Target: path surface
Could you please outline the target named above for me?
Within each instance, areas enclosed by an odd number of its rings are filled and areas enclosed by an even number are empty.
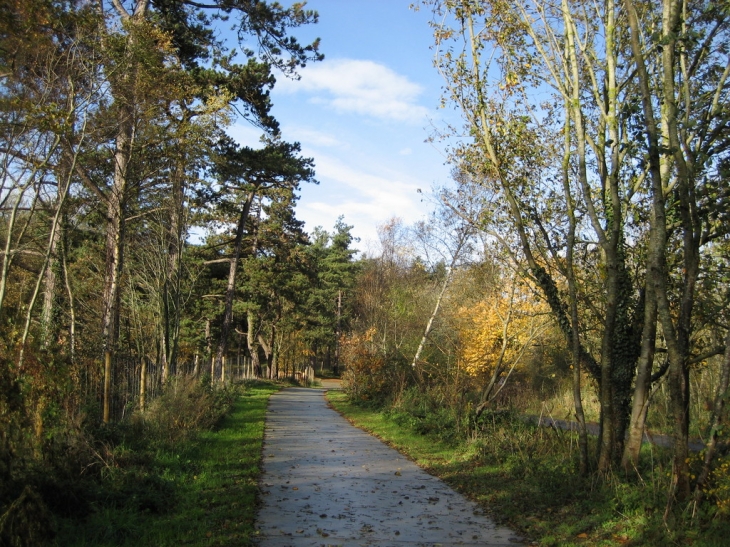
[[[438,546],[459,545],[504,546],[522,544],[513,532],[497,525],[484,515],[480,508],[379,440],[354,427],[326,404],[322,389],[290,388],[273,395],[270,400],[266,424],[261,487],[263,495],[257,522],[261,547],[308,546]]]

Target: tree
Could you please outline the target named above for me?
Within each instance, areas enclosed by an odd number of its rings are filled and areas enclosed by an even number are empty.
[[[624,2],[630,30],[631,60],[636,69],[642,108],[641,130],[646,152],[652,199],[652,232],[651,249],[657,256],[650,266],[659,319],[667,346],[674,429],[674,456],[672,496],[680,500],[688,498],[690,491],[690,476],[688,463],[689,407],[689,385],[695,293],[701,270],[702,248],[727,230],[719,227],[706,204],[706,196],[716,194],[714,173],[719,159],[726,155],[728,144],[728,113],[720,104],[727,104],[727,79],[730,74],[730,58],[725,50],[730,22],[727,10],[702,2],[687,10],[681,1],[665,0],[653,10],[642,10],[642,16],[657,25],[656,39],[661,40],[661,48],[649,49],[653,38],[643,36],[640,15],[634,2]],[[674,232],[672,220],[678,224],[677,235],[682,256],[683,286],[676,296],[680,304],[677,316],[673,313],[666,250]]]
[[[267,91],[274,83],[270,67],[275,66],[289,75],[308,60],[322,58],[317,53],[317,42],[303,47],[287,33],[290,28],[316,21],[316,13],[305,10],[298,4],[289,9],[263,2],[221,2],[204,5],[193,2],[150,2],[146,0],[135,0],[126,7],[123,1],[113,0],[112,6],[120,24],[116,27],[111,22],[111,33],[106,50],[106,65],[110,79],[117,130],[114,137],[113,176],[107,196],[107,231],[105,288],[102,297],[102,337],[105,349],[105,403],[104,420],[109,421],[108,405],[112,367],[112,357],[118,334],[119,308],[119,280],[123,269],[124,231],[126,209],[132,196],[134,182],[130,178],[137,166],[132,163],[140,107],[155,103],[152,99],[156,90],[165,89],[149,70],[158,70],[158,76],[171,74],[161,58],[150,57],[162,44],[177,55],[172,66],[191,74],[195,83],[191,94],[179,98],[180,102],[211,98],[221,94],[240,104],[253,121],[271,130],[277,131],[276,121],[269,115],[270,104]],[[227,56],[213,39],[209,20],[203,13],[209,9],[215,9],[238,17],[238,37],[243,42],[252,37],[257,41],[259,60],[254,50],[243,48],[248,62],[244,65],[235,64],[232,54]],[[202,69],[201,62],[209,63],[209,68]]]
[[[303,229],[303,223],[296,219],[294,210],[296,198],[292,189],[281,189],[268,195],[268,200],[262,204],[261,218],[257,217],[255,230],[256,252],[245,260],[241,286],[241,298],[247,310],[247,334],[251,331],[249,350],[257,355],[259,346],[264,352],[270,377],[277,378],[281,365],[293,369],[291,359],[282,359],[282,346],[284,338],[296,337],[304,325],[306,311],[304,307],[309,286],[309,266],[306,254],[309,240]],[[254,336],[254,325],[259,335]]]
[[[687,496],[688,364],[707,352],[691,343],[694,292],[700,268],[701,248],[720,233],[701,196],[715,186],[713,174],[726,151],[726,122],[720,105],[726,89],[729,62],[724,51],[726,14],[700,2],[680,10],[680,2],[665,1],[661,9],[643,4],[608,2],[600,6],[566,1],[557,4],[535,1],[512,3],[463,1],[455,2],[426,2],[439,16],[435,25],[437,64],[447,83],[448,98],[461,108],[474,145],[454,149],[455,162],[471,176],[462,181],[483,186],[490,197],[478,221],[514,254],[516,243],[527,264],[524,272],[539,286],[574,355],[574,364],[586,368],[599,383],[602,424],[597,467],[604,473],[622,457],[626,468],[636,465],[651,384],[664,371],[655,367],[656,340],[666,342],[675,412],[675,494]],[[681,284],[671,279],[669,248],[681,250],[684,274]],[[652,47],[654,36],[643,36],[642,30],[656,28],[663,37],[662,47]],[[548,86],[555,94],[537,106],[530,94],[544,94]],[[597,345],[588,334],[587,324],[601,331]],[[580,386],[575,384],[576,413],[580,415]],[[677,319],[672,315],[671,301],[680,302]],[[559,292],[559,278],[565,279],[568,294]],[[626,428],[630,429],[629,444],[622,451]],[[598,268],[599,276],[591,276],[589,268]]]
[[[344,218],[339,217],[331,234],[320,228],[315,228],[312,245],[309,250],[309,260],[312,267],[312,287],[309,294],[307,306],[308,314],[308,331],[310,354],[314,362],[319,359],[322,366],[331,364],[336,372],[339,365],[339,338],[346,329],[350,318],[350,292],[354,284],[358,266],[353,257],[357,251],[350,246],[354,240],[351,234],[352,227],[344,223]]]
[[[471,250],[471,240],[474,234],[473,226],[467,222],[463,222],[458,215],[453,215],[449,208],[442,208],[439,222],[433,219],[427,224],[422,222],[418,224],[416,234],[423,246],[426,258],[435,252],[449,262],[432,311],[426,324],[423,335],[414,355],[411,366],[420,377],[419,359],[426,343],[452,277],[455,268]]]
[[[219,185],[213,189],[214,200],[218,209],[225,214],[233,213],[236,226],[233,239],[231,256],[225,259],[230,263],[225,295],[223,316],[213,369],[213,380],[217,381],[221,379],[223,362],[233,321],[233,306],[236,290],[236,278],[241,257],[244,251],[244,233],[254,199],[260,196],[265,197],[267,192],[274,192],[284,190],[295,191],[301,182],[312,182],[314,175],[312,159],[299,157],[300,147],[298,143],[270,142],[266,147],[257,150],[246,147],[239,147],[229,139],[225,139],[220,142],[215,167]],[[249,337],[257,338],[254,334],[253,326],[249,323],[248,328]],[[253,255],[257,252],[258,243],[252,246]]]
[[[545,317],[548,312],[542,303],[534,301],[533,291],[523,286],[515,274],[506,279],[493,280],[477,304],[459,308],[457,315],[462,326],[460,330],[460,343],[465,372],[480,379],[482,383],[481,393],[476,412],[478,416],[497,395],[515,369],[543,331],[547,324]]]

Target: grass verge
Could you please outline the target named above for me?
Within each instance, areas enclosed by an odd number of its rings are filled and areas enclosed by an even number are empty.
[[[518,531],[536,546],[673,546],[718,547],[728,545],[730,523],[716,516],[692,521],[689,515],[679,510],[666,521],[662,517],[666,502],[668,454],[660,449],[647,447],[640,479],[612,476],[599,481],[595,475],[584,478],[576,474],[577,445],[573,434],[534,427],[507,413],[495,413],[486,417],[479,438],[455,442],[449,434],[422,434],[423,425],[410,415],[352,403],[344,392],[329,391],[327,396],[331,404],[355,425],[377,436],[412,459],[419,465],[483,507],[498,521]]]
[[[82,518],[61,519],[55,544],[61,546],[214,546],[218,545],[235,546],[251,545],[255,532],[256,500],[267,400],[279,387],[264,382],[247,385],[233,400],[229,411],[212,430],[198,433],[175,443],[145,450],[133,450],[117,448],[117,464],[107,469],[89,512]]]

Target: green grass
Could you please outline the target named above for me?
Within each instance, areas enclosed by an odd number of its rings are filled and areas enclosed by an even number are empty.
[[[352,403],[345,393],[329,391],[328,398],[332,405],[355,425],[374,434],[409,457],[422,467],[481,505],[498,521],[521,533],[537,546],[647,546],[692,545],[698,547],[720,547],[728,544],[730,524],[715,515],[701,522],[692,522],[688,514],[678,510],[666,523],[662,518],[666,502],[668,454],[656,448],[646,447],[641,479],[612,476],[600,481],[595,475],[583,478],[576,473],[577,444],[573,434],[531,426],[506,413],[496,413],[485,417],[480,434],[466,440],[454,440],[453,431],[422,434],[424,418],[412,419],[403,411],[387,411]]]
[[[66,519],[61,521],[56,542],[59,546],[179,546],[250,545],[255,534],[254,523],[256,512],[257,481],[259,476],[265,414],[268,397],[279,388],[272,384],[258,383],[248,387],[234,400],[230,410],[213,430],[201,432],[170,447],[159,448],[152,454],[138,455],[135,465],[110,469],[102,482],[102,492],[95,496],[92,509],[83,520]]]

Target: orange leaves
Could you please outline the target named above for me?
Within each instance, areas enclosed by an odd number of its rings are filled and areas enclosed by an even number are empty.
[[[503,333],[504,309],[503,302],[483,301],[471,308],[460,308],[459,314],[464,322],[464,326],[460,333],[462,342],[462,357],[464,361],[466,371],[473,376],[493,369],[501,353],[504,342]]]
[[[363,400],[374,399],[383,394],[392,379],[386,369],[386,362],[374,342],[376,334],[376,329],[372,327],[362,333],[356,333],[342,337],[340,344],[342,360],[347,369],[343,377],[344,388],[350,396]]]
[[[457,315],[461,345],[461,356],[468,374],[475,376],[492,373],[497,368],[502,369],[516,365],[539,332],[542,321],[538,318],[543,306],[534,300],[529,290],[514,283],[509,292],[496,290],[486,298],[472,306],[464,306],[458,310]]]

